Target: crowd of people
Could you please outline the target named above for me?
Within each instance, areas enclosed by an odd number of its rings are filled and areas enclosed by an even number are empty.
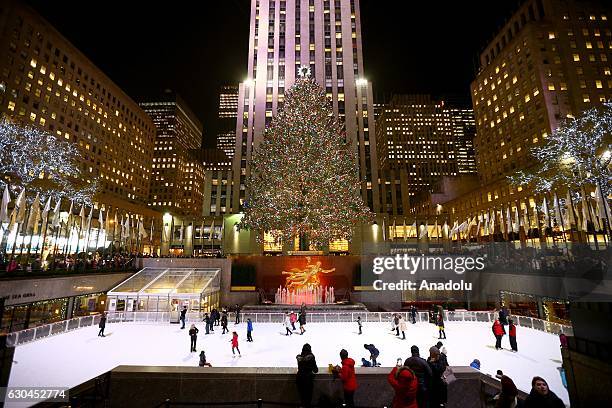
[[[43,260],[39,255],[17,255],[13,256],[5,254],[0,254],[0,274],[5,274],[9,276],[21,273],[37,273],[50,272],[50,273],[63,271],[70,272],[90,272],[126,270],[135,270],[136,266],[135,260],[137,255],[126,253],[115,253],[101,254],[97,252],[92,254],[88,254],[82,253],[78,255],[52,255]]]

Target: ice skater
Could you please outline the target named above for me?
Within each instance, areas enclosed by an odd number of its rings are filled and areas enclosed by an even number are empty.
[[[405,340],[406,338],[405,332],[407,329],[407,325],[405,320],[401,315],[399,318],[399,331],[401,331],[402,335],[402,339]]]
[[[232,338],[230,341],[232,345],[232,353],[234,358],[235,356],[235,350],[239,351],[238,352],[238,356],[241,357],[241,354],[238,345],[238,336],[237,332],[234,331],[232,334]]]
[[[306,321],[306,317],[305,308],[303,304],[302,308],[304,309],[300,312],[298,319],[300,326],[300,335],[303,335],[306,330],[305,329]]]
[[[205,352],[206,351],[202,350],[199,356],[199,366],[201,367],[206,366],[208,367],[212,367],[212,365],[206,361],[206,357]]]
[[[297,322],[297,316],[295,312],[291,311],[290,314],[290,320],[292,328],[292,331],[294,331],[296,330],[295,325],[296,320]]]
[[[378,362],[377,364],[377,359],[379,355],[379,350],[372,344],[364,344],[364,348],[370,352],[370,359],[373,367],[379,366]]]
[[[206,335],[210,334],[209,331],[209,327],[210,329],[211,323],[210,325],[211,320],[208,314],[209,313],[205,313],[204,319],[203,320],[205,323],[205,328],[206,332],[205,333]]]
[[[197,333],[200,331],[196,328],[195,324],[192,324],[190,329],[189,330],[189,334],[191,341],[190,352],[196,352],[197,350],[196,351]]]
[[[99,327],[100,329],[98,335],[100,337],[105,337],[104,332],[107,318],[105,312],[103,312],[99,323]]]
[[[503,335],[505,334],[504,328],[503,327],[500,323],[499,319],[496,319],[494,323],[493,322],[492,330],[494,335],[496,339],[495,349],[499,351],[502,347],[501,344]]]
[[[359,333],[357,334],[361,335],[362,333],[362,324],[360,316],[357,317],[357,322],[359,330]]]
[[[227,314],[228,313],[224,312],[221,318],[221,325],[223,330],[222,334],[225,334],[227,331],[229,334],[229,331],[227,327],[228,323],[228,319]]]
[[[439,331],[439,339],[446,339],[445,328],[444,321],[442,313],[439,313],[438,316],[437,324]]]
[[[518,352],[516,336],[516,327],[514,324],[512,319],[508,319],[509,329],[509,339],[512,351],[514,352]]]
[[[247,342],[253,342],[252,336],[251,334],[253,330],[253,326],[252,322],[250,318],[247,318]]]
[[[285,335],[288,336],[288,335],[292,335],[293,333],[290,328],[291,326],[291,322],[289,313],[286,313],[284,319],[284,324],[286,331]]]
[[[416,316],[417,310],[415,306],[411,306],[410,313],[412,321],[412,324],[415,324],[416,322]]]
[[[182,311],[180,313],[180,320],[182,324],[181,329],[184,329],[185,327],[186,316],[187,310],[187,306],[184,306]]]
[[[392,331],[396,331],[396,336],[399,336],[399,316],[398,314],[394,314],[393,317],[393,326],[391,330]]]
[[[241,309],[239,305],[237,303],[235,306],[235,314],[236,312],[235,320],[235,324],[239,324],[240,322],[240,313]]]

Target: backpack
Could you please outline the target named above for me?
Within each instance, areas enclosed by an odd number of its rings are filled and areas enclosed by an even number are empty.
[[[447,366],[443,374],[442,375],[442,380],[447,386],[456,380],[456,377],[450,366]]]

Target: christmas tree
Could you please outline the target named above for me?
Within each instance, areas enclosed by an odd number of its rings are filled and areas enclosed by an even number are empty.
[[[372,221],[373,216],[361,198],[358,175],[357,152],[346,138],[343,125],[333,116],[333,111],[324,91],[310,77],[305,69],[290,90],[286,92],[285,103],[264,133],[262,142],[254,149],[250,163],[251,172],[246,182],[247,200],[244,204],[244,216],[237,229],[248,229],[258,232],[257,237],[261,241],[264,232],[270,232],[276,241],[290,242],[297,237],[320,249],[334,239],[351,239],[353,230],[359,223]]]

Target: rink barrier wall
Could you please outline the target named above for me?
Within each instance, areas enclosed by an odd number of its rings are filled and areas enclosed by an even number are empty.
[[[98,326],[101,314],[78,317],[7,334],[7,346],[15,346],[85,327]],[[378,323],[391,322],[395,314],[401,315],[409,323],[411,322],[410,313],[403,312],[307,312],[307,323],[346,323],[355,322],[359,316],[363,323],[374,322]],[[177,323],[177,313],[167,312],[107,312],[107,324],[118,323],[153,323],[162,324]],[[517,326],[538,330],[553,334],[563,333],[568,336],[573,336],[573,327],[530,317],[518,316],[512,316]],[[482,311],[444,311],[445,322],[476,322],[493,323],[497,317],[497,313]],[[240,313],[240,321],[244,323],[248,317],[254,323],[274,323],[283,324],[285,313],[252,313]],[[202,315],[197,312],[189,312],[186,317],[186,325],[202,322]],[[429,322],[429,312],[417,312],[415,321],[420,322]],[[232,324],[235,320],[235,313],[228,314],[228,323]]]

